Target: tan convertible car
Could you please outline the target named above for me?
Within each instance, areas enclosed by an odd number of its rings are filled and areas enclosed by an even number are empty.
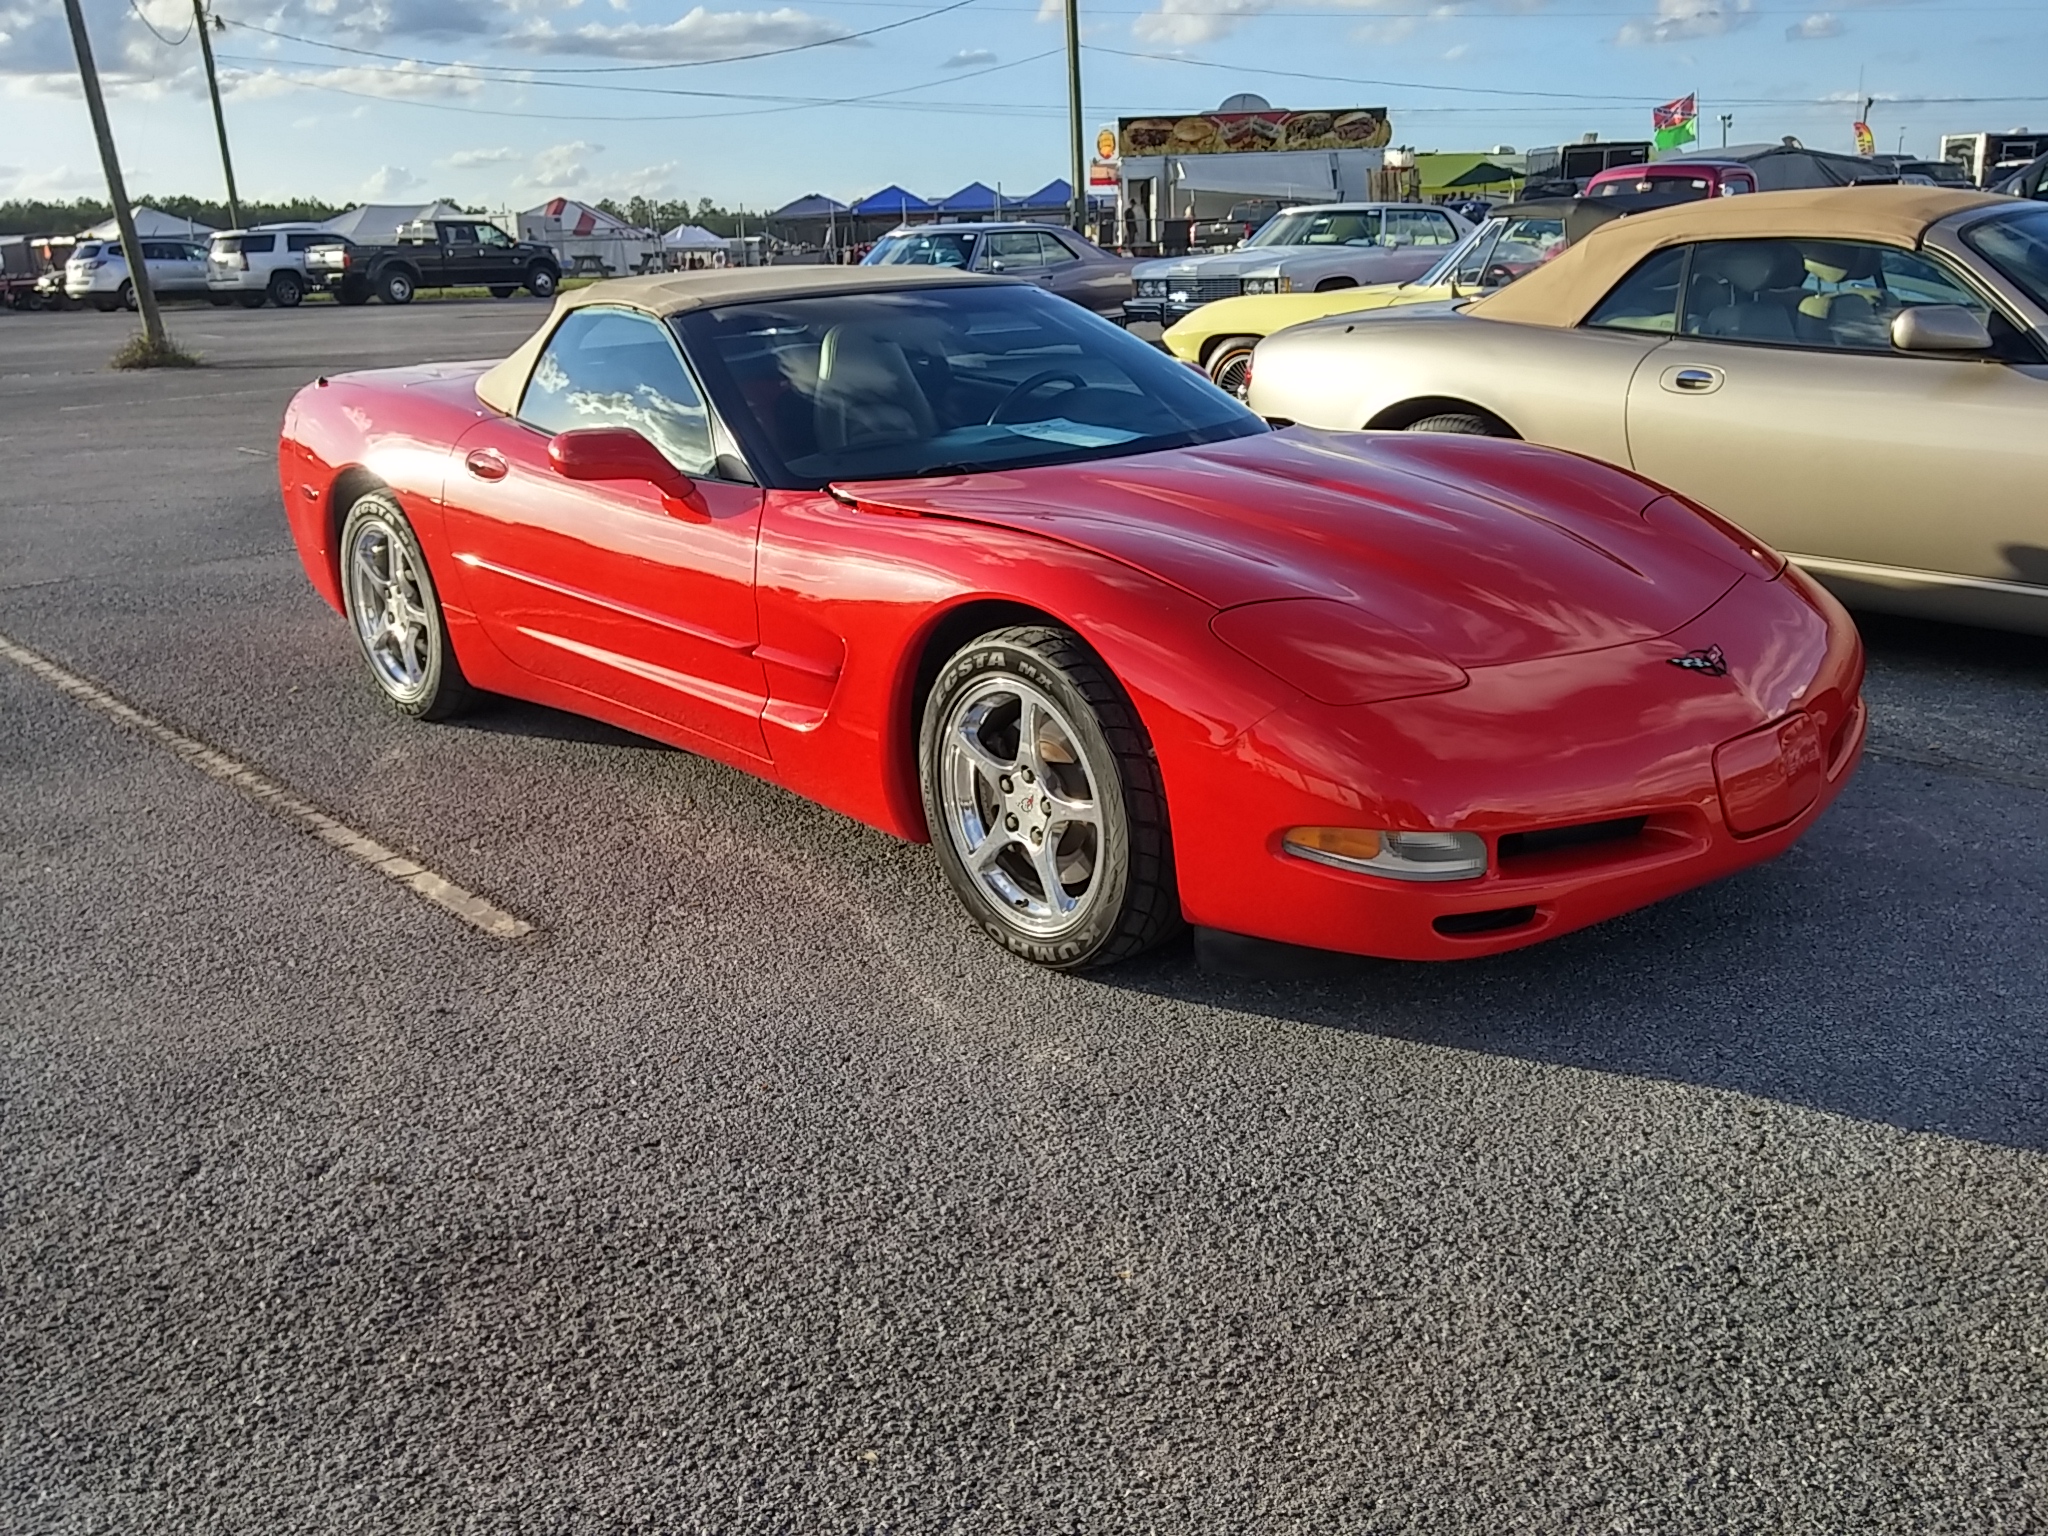
[[[1682,205],[1616,222],[1495,295],[1467,304],[1335,318],[1275,333],[1256,348],[1249,402],[1262,416],[1319,427],[1430,430],[1526,438],[1627,466],[1739,522],[1817,575],[1851,604],[2048,634],[2048,206],[1974,192],[1901,185],[1774,193]]]

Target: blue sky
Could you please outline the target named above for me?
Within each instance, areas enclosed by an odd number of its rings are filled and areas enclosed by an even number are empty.
[[[245,195],[417,201],[437,194],[517,209],[550,194],[683,197],[771,206],[816,189],[847,199],[892,182],[935,196],[976,178],[1025,191],[1066,172],[1064,62],[1057,0],[818,0],[695,6],[676,0],[212,0],[228,30],[216,34],[239,181]],[[1650,107],[1697,88],[1705,143],[1719,142],[1718,113],[1733,112],[1736,143],[1794,134],[1816,146],[1845,149],[1862,94],[1879,98],[1871,116],[1880,149],[1932,153],[1939,133],[2048,125],[2048,0],[1799,4],[1764,0],[1082,0],[1089,129],[1120,114],[1212,108],[1232,91],[1256,91],[1282,107],[1388,106],[1397,143],[1425,150],[1524,148],[1579,136],[1648,137]],[[131,188],[217,194],[220,177],[187,0],[85,0]],[[0,0],[0,197],[103,194],[59,0]]]

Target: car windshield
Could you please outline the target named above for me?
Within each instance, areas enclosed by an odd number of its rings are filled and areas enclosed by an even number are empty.
[[[836,480],[911,478],[1113,458],[1257,434],[1265,424],[1199,373],[1079,307],[1030,286],[965,284],[912,291],[872,292],[727,306],[677,316],[677,329],[727,421],[764,478],[784,488],[818,489]]]
[[[908,265],[965,268],[970,261],[974,236],[968,233],[953,232],[917,231],[883,236],[863,260],[862,265]]]
[[[2048,205],[2021,205],[1970,226],[1962,235],[1966,243],[2011,282],[2025,292],[2041,310],[2048,310]]]
[[[1293,211],[1275,216],[1244,243],[1246,247],[1318,245],[1372,245],[1377,243],[1380,230],[1379,215],[1372,211],[1323,209]]]
[[[90,259],[102,255],[106,248],[99,243],[93,242],[81,242],[76,246],[71,254],[71,259],[78,260]]]

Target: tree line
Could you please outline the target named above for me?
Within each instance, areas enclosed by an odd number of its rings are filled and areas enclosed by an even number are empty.
[[[643,229],[660,232],[684,223],[696,224],[722,236],[760,231],[764,215],[742,208],[729,210],[704,197],[693,204],[686,200],[654,200],[638,196],[626,200],[600,199],[592,205]],[[102,199],[88,197],[71,200],[14,199],[0,202],[0,235],[71,234],[112,217],[112,206]],[[277,202],[242,201],[241,212],[244,225],[324,221],[345,211],[350,205],[336,205],[312,197]],[[185,196],[142,195],[135,202],[218,230],[232,224],[225,201]],[[465,206],[455,199],[441,199],[474,214],[489,214],[490,209]]]

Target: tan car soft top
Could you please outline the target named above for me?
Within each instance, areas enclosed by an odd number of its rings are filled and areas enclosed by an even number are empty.
[[[2010,200],[1988,193],[1903,184],[1772,192],[1691,202],[1629,216],[1604,225],[1554,259],[1492,295],[1468,305],[1463,313],[1481,318],[1560,328],[1575,327],[1640,260],[1660,249],[1696,241],[1754,238],[1814,238],[1865,241],[1914,249],[1929,226],[1960,211]]]
[[[657,318],[716,304],[776,298],[979,283],[1013,283],[1015,279],[966,273],[954,268],[800,266],[775,268],[733,268],[609,280],[560,294],[545,322],[511,354],[479,376],[474,389],[482,403],[505,416],[515,414],[524,388],[549,336],[566,313],[594,304],[632,308]]]

